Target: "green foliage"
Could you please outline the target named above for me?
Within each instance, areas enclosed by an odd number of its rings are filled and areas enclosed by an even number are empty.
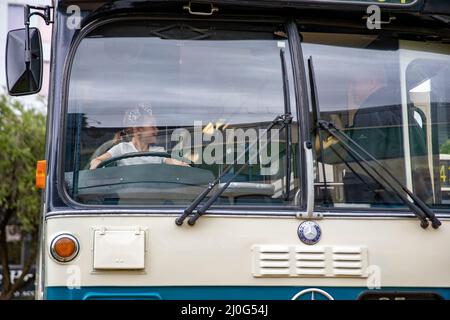
[[[440,154],[450,154],[450,140],[447,140],[447,142],[441,145],[440,148]]]
[[[40,194],[35,187],[35,170],[37,160],[44,159],[45,127],[45,115],[33,109],[24,108],[19,102],[13,102],[5,96],[0,96],[0,213],[4,213],[11,210],[15,212],[19,223],[24,232],[35,232],[39,223],[40,211]]]

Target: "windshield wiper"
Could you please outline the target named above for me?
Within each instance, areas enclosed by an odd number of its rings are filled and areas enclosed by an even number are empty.
[[[291,150],[292,146],[291,127],[291,123],[286,123],[285,128],[286,142],[285,151],[286,149],[285,162],[285,175],[286,179],[285,192],[285,201],[289,200],[290,196],[291,172]],[[283,85],[284,107],[284,114],[291,114],[290,98],[289,87],[289,83],[286,64],[285,53],[284,49],[282,47],[280,50],[280,55],[282,74]]]
[[[370,175],[373,179],[382,185],[386,189],[386,184],[421,220],[421,225],[423,228],[427,228],[429,224],[427,218],[431,221],[433,228],[437,229],[441,224],[434,214],[423,201],[412,192],[405,186],[384,166],[374,157],[346,134],[336,127],[333,123],[322,120],[319,120],[319,127],[325,130],[339,141],[347,152],[351,153],[358,158],[360,162],[370,168],[379,178],[378,180],[374,175]],[[363,154],[375,163],[377,167],[387,174],[397,185],[397,188],[377,170],[373,164],[365,159]],[[407,197],[399,190],[399,188],[409,196],[414,202],[409,201]],[[348,142],[350,142],[356,149],[351,146]]]
[[[286,129],[286,152],[285,173],[286,177],[285,196],[286,201],[290,198],[291,164],[291,151],[292,145],[291,128],[292,118],[290,102],[289,84],[286,65],[285,52],[283,48],[280,48],[280,57],[282,74],[284,105],[284,114],[277,116],[265,130],[265,135],[276,125],[281,125],[280,130],[284,128]],[[183,214],[175,220],[177,225],[182,225],[184,221],[207,196],[220,181],[238,162],[253,146],[259,142],[259,137],[255,143],[247,147],[243,154],[224,170],[220,176],[208,185],[190,205],[185,209]],[[196,214],[191,217],[188,221],[188,225],[194,225],[197,219],[206,212],[209,208],[229,186],[232,181],[245,169],[250,161],[250,157],[219,190],[211,196],[203,206],[197,210]],[[272,137],[269,137],[266,146],[270,141]]]
[[[175,220],[175,223],[179,226],[181,226],[185,220],[207,196],[213,189],[234,166],[249,152],[255,146],[259,143],[260,136],[258,136],[255,142],[249,145],[239,157],[231,164],[226,167],[223,172],[202,191],[184,211],[182,215]],[[209,208],[226,189],[230,184],[246,167],[251,160],[249,155],[249,158],[222,187],[212,195],[204,205],[196,211],[196,213],[189,219],[188,224],[190,225],[194,225],[197,219],[206,212]],[[292,114],[283,114],[277,116],[266,128],[263,135],[266,135],[275,125],[281,125],[281,129],[292,122]],[[270,143],[271,136],[268,136],[266,145]]]
[[[427,218],[431,221],[432,227],[436,229],[441,225],[440,221],[425,203],[405,186],[384,166],[377,159],[341,130],[332,123],[321,119],[317,119],[317,124],[318,128],[326,131],[341,143],[343,147],[366,173],[375,181],[387,190],[391,189],[414,213],[420,220],[422,228],[427,228],[429,224]],[[316,88],[312,58],[311,56],[308,62],[310,77],[310,86]],[[377,170],[377,167],[389,176],[394,181],[390,181],[381,174],[380,170]],[[318,101],[316,101],[316,114],[320,116]],[[413,201],[412,203],[402,192],[403,190]],[[368,169],[372,170],[375,175],[370,173]],[[366,160],[366,157],[370,159],[373,163]],[[397,183],[397,187],[393,185]]]
[[[311,57],[308,61],[309,75],[310,84],[311,90],[311,101],[312,105],[313,129],[314,135],[319,138],[319,142],[320,154],[322,165],[322,172],[324,183],[324,187],[322,195],[323,200],[326,205],[332,205],[332,199],[329,193],[327,182],[325,166],[324,158],[323,145],[323,141],[320,129],[318,125],[318,121],[320,117],[319,101],[316,86],[314,70]]]

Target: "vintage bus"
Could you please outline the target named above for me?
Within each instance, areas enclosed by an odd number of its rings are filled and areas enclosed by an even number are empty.
[[[42,53],[39,30],[29,26],[29,18],[37,14],[53,27],[46,147],[46,159],[38,163],[37,184],[43,191],[41,238],[37,277],[37,299],[450,299],[450,206],[440,164],[448,157],[450,135],[450,4],[439,0],[278,0],[252,1],[54,0],[52,7],[25,7],[25,28],[9,32],[7,43],[7,85],[11,96],[39,92],[42,75]]]

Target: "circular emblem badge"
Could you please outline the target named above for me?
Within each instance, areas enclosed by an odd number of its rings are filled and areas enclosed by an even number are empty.
[[[316,288],[308,288],[310,289],[306,289],[299,292],[290,299],[293,300],[321,300],[334,300],[334,298],[327,292],[323,290]],[[300,299],[303,298],[305,299]]]
[[[319,225],[315,222],[311,221],[304,221],[299,225],[298,230],[298,235],[301,241],[306,244],[311,245],[315,244],[320,241],[321,235],[321,229]]]

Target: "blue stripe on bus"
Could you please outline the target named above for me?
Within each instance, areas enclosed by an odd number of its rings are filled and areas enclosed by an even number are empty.
[[[268,300],[289,300],[298,292],[309,287],[261,286],[248,287],[232,286],[161,286],[157,287],[82,287],[78,289],[70,289],[66,287],[46,287],[46,299],[55,300],[65,300],[120,299],[173,300],[180,300],[184,299],[195,300]],[[358,296],[364,292],[419,292],[435,293],[441,296],[445,299],[450,299],[450,288],[431,288],[387,287],[377,290],[369,290],[363,287],[316,287],[330,293],[336,300],[353,300],[358,298]],[[310,295],[305,295],[304,299],[311,299]],[[315,298],[320,299],[321,295],[316,295]]]

